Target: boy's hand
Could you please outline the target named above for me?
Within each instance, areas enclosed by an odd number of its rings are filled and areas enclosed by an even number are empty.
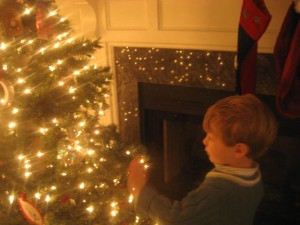
[[[127,186],[130,193],[133,194],[134,198],[136,199],[140,193],[140,192],[145,185],[148,179],[148,173],[147,168],[142,157],[135,157],[130,163],[128,170],[128,177]]]

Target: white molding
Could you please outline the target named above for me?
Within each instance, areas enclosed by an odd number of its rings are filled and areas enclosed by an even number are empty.
[[[89,37],[95,37],[98,25],[98,21],[96,13],[95,4],[95,0],[56,0],[56,3],[61,14],[65,17],[70,20],[72,28],[75,30],[76,34],[81,35],[83,35]]]
[[[173,44],[167,43],[143,42],[110,42],[109,45],[111,47],[138,47],[153,48],[157,48],[176,49],[183,49],[198,50],[202,50],[221,51],[236,51],[236,46],[230,46],[222,45],[224,46],[219,45],[201,44],[189,44],[175,43],[171,43]]]

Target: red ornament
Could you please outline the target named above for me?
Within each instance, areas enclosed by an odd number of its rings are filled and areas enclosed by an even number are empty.
[[[69,202],[70,198],[68,195],[63,195],[61,198],[61,204],[65,204],[65,203]]]
[[[21,209],[23,215],[26,220],[30,223],[34,225],[44,225],[44,220],[41,214],[34,204],[28,200],[26,198],[24,193],[21,193],[19,198],[18,199],[18,203]]]
[[[49,15],[49,9],[50,5],[51,4],[40,1],[38,1],[36,7],[37,7],[36,14],[36,18],[37,36],[40,40],[41,39],[47,40],[53,36],[56,32],[54,27],[55,23],[54,19]]]

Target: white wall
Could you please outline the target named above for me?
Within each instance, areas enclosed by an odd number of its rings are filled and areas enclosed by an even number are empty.
[[[100,37],[104,47],[98,55],[98,61],[102,64],[109,64],[114,72],[114,63],[113,46],[120,46],[176,48],[219,50],[236,51],[237,41],[237,34],[242,0],[57,0],[59,6],[68,5],[67,9],[68,13],[72,15],[79,33]],[[259,41],[259,52],[271,53],[285,15],[292,0],[265,0],[266,5],[272,15],[272,19],[266,32]],[[107,112],[106,122],[113,122],[118,124],[118,106],[115,83],[112,85],[113,95],[111,101],[111,110]]]

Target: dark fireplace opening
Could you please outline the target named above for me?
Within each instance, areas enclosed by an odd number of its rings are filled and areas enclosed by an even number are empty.
[[[214,166],[209,162],[202,143],[205,134],[202,129],[201,124],[206,109],[217,100],[230,95],[235,95],[235,93],[230,91],[207,89],[191,87],[143,83],[138,83],[138,88],[140,120],[140,132],[142,143],[147,147],[149,155],[154,163],[150,176],[150,182],[161,192],[172,199],[180,199],[201,182],[207,172]],[[277,115],[280,124],[278,137],[266,155],[262,158],[259,161],[265,186],[265,195],[258,210],[255,225],[300,224],[300,120],[288,120]],[[275,97],[270,95],[257,95],[268,105],[276,114]]]
[[[197,186],[201,182],[205,175],[212,167],[204,150],[202,140],[204,137],[204,132],[202,131],[201,124],[202,118],[197,116],[163,111],[149,110],[144,110],[144,117],[145,119],[144,124],[147,130],[144,143],[147,146],[148,152],[154,164],[151,175],[151,182],[164,194],[173,199],[179,199],[183,197],[191,190]]]

